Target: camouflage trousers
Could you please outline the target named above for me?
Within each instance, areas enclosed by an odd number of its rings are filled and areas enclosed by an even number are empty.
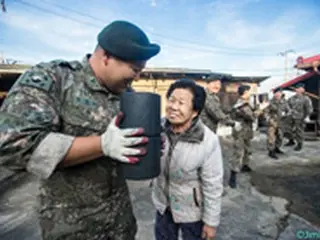
[[[248,164],[250,160],[251,152],[251,138],[245,138],[238,136],[239,137],[234,137],[233,142],[233,147],[232,151],[233,151],[229,164],[230,164],[230,168],[231,170],[236,172],[240,172],[243,166]]]
[[[273,123],[269,123],[268,125],[267,138],[267,147],[270,152],[276,148],[280,148],[282,144],[283,138],[283,133],[278,123],[275,122],[273,125]]]
[[[91,206],[85,205],[81,207],[71,207],[57,206],[53,209],[48,208],[48,205],[40,211],[40,223],[42,230],[43,240],[125,240],[134,240],[137,230],[137,226],[136,219],[134,215],[130,199],[127,190],[127,186],[112,188],[112,193],[102,202]],[[82,198],[93,198],[97,196],[87,196],[84,191]]]
[[[289,123],[291,128],[290,129],[292,130],[287,133],[288,135],[288,139],[290,139],[294,140],[298,143],[302,144],[303,142],[304,136],[304,132],[305,124],[303,119],[291,119]]]

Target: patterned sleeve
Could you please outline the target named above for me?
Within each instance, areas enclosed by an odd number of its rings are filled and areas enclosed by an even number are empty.
[[[60,101],[58,95],[58,90],[55,83],[56,79],[51,70],[38,65],[21,75],[10,91],[1,108],[0,115],[0,163],[11,170],[26,170],[44,178],[48,178],[52,173],[60,161],[64,158],[72,143],[73,137],[57,133],[60,126],[59,110],[60,106]]]
[[[208,96],[205,103],[204,111],[206,111],[209,116],[212,120],[214,120],[218,121],[223,120],[227,118],[227,115],[222,111],[220,102],[217,101],[213,98],[209,96]]]

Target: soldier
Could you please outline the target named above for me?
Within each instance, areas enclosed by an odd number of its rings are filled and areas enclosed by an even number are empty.
[[[206,101],[204,109],[201,114],[201,119],[205,125],[206,125],[216,134],[218,123],[222,122],[230,126],[234,126],[234,121],[227,115],[223,112],[219,97],[217,95],[221,88],[221,80],[216,78],[215,76],[209,76],[207,80],[206,96]]]
[[[259,115],[263,113],[263,111],[268,105],[268,103],[262,103],[259,107],[259,109],[255,110],[251,107],[249,102],[250,96],[250,86],[245,85],[241,85],[238,89],[239,98],[235,104],[232,109],[232,114],[233,118],[236,122],[234,127],[232,131],[233,141],[233,155],[230,162],[230,167],[231,171],[229,181],[229,186],[232,188],[236,188],[237,184],[236,179],[236,174],[241,171],[245,172],[252,171],[248,165],[250,159],[251,151],[251,140],[253,137],[253,123]]]
[[[292,133],[287,144],[284,146],[294,146],[296,141],[298,143],[294,149],[295,151],[299,151],[302,149],[303,145],[303,135],[305,126],[305,122],[309,119],[310,114],[313,112],[313,108],[311,99],[306,95],[305,94],[305,88],[304,84],[301,83],[296,86],[296,94],[290,98],[289,97],[288,103],[291,110],[291,117],[290,115]]]
[[[269,154],[268,154],[271,158],[278,159],[277,155],[275,154],[282,154],[283,152],[280,148],[282,144],[283,136],[282,130],[281,130],[280,126],[282,117],[286,115],[289,110],[285,102],[282,97],[282,89],[279,88],[274,91],[274,95],[270,102],[269,106],[266,109],[265,113],[267,117],[268,125],[268,131],[267,133],[268,137],[267,144],[267,148],[269,152]]]
[[[94,52],[86,56],[82,62],[76,61],[69,62],[61,60],[38,64],[27,71],[20,77],[10,91],[1,109],[0,116],[0,161],[1,165],[0,232],[1,239],[46,239],[83,240],[94,239],[133,240],[137,230],[136,222],[133,212],[126,183],[121,171],[121,162],[135,163],[146,150],[133,147],[140,143],[145,143],[148,139],[143,136],[143,129],[118,129],[121,114],[115,117],[119,110],[119,94],[128,89],[133,79],[137,77],[149,59],[159,53],[160,46],[150,43],[144,32],[136,26],[126,21],[115,21],[104,28],[98,35],[98,44]]]

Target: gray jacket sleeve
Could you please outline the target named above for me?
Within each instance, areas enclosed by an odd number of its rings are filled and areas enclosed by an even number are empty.
[[[25,73],[19,78],[3,104],[0,114],[0,163],[5,165],[8,169],[17,170],[26,170],[35,174],[43,178],[48,178],[52,173],[60,161],[64,158],[72,144],[74,137],[57,133],[60,127],[60,118],[59,113],[60,101],[55,89],[55,83],[50,74],[42,69],[33,68],[32,70]]]
[[[213,227],[217,227],[220,223],[221,203],[222,196],[223,190],[223,162],[220,143],[217,135],[213,135],[212,142],[208,143],[208,146],[213,146],[208,148],[210,151],[207,158],[204,162],[200,174],[203,185],[202,192],[203,190],[203,215],[202,219],[204,223],[208,225]]]

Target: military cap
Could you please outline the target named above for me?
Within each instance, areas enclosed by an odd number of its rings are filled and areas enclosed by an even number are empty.
[[[110,54],[122,60],[127,61],[143,61],[147,60],[151,58],[160,52],[160,46],[154,43],[150,43],[148,38],[144,32],[138,27],[130,22],[124,21],[115,21],[106,26],[98,35],[98,43],[100,47]]]
[[[240,85],[238,88],[238,93],[240,96],[243,95],[244,92],[249,90],[252,88],[250,86],[246,85]]]
[[[282,92],[284,90],[281,88],[276,88],[274,91],[274,93],[278,92]]]
[[[296,84],[296,88],[305,88],[305,84],[301,83],[297,83],[299,84]]]
[[[223,82],[228,80],[228,77],[226,75],[220,74],[209,74],[211,75],[207,76],[205,80],[209,83],[210,82],[216,81],[220,81]]]

